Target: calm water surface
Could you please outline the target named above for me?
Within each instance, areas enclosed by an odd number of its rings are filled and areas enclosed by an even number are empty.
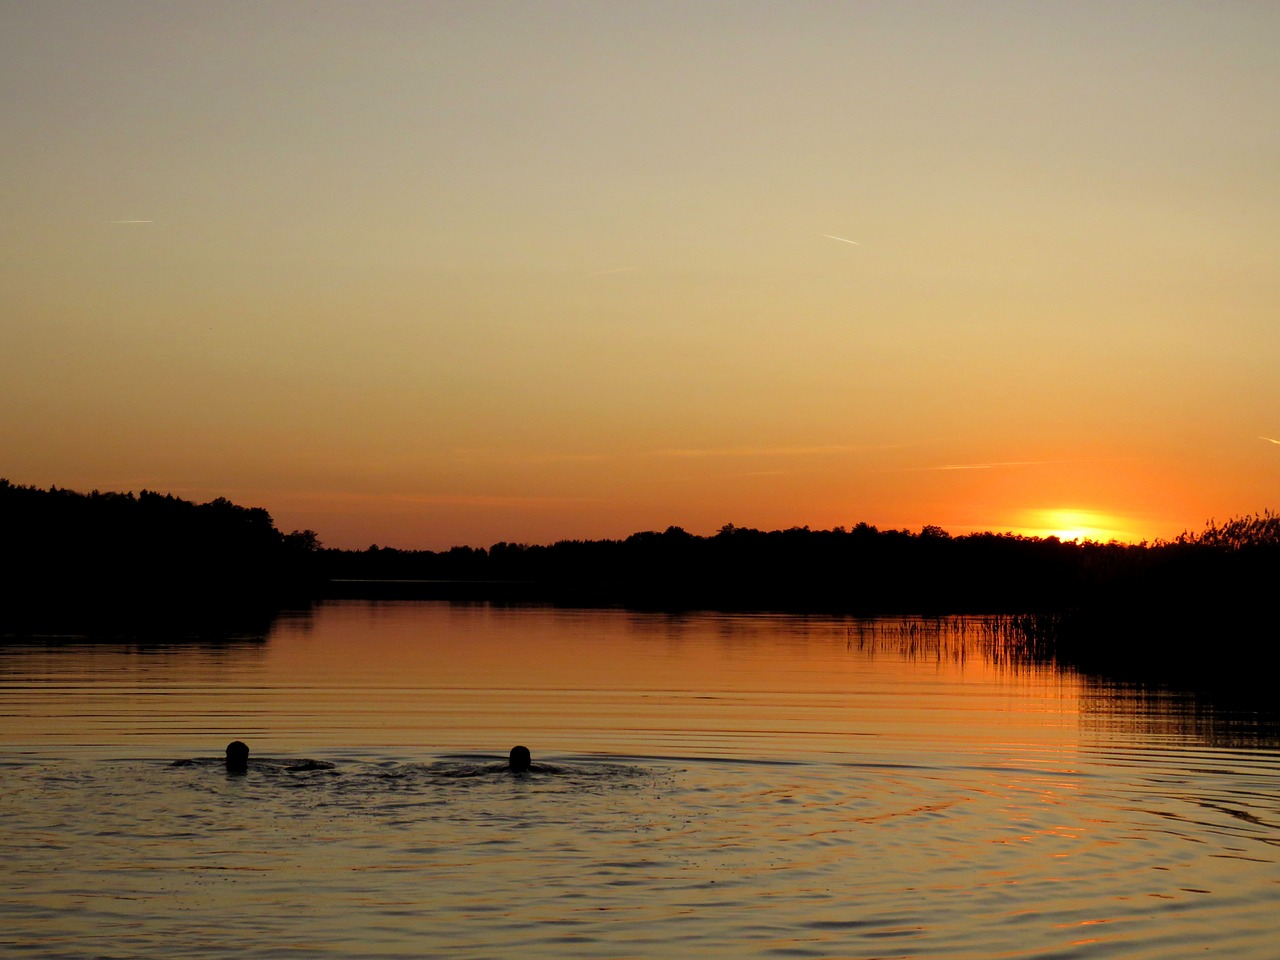
[[[672,616],[420,603],[348,603],[278,620],[269,636],[200,644],[95,644],[68,639],[0,645],[0,716],[4,785],[0,798],[0,955],[42,957],[606,957],[1079,958],[1280,957],[1280,751],[1275,740],[1172,697],[1143,696],[1006,656],[978,623],[707,615]],[[490,769],[518,741],[559,771],[515,776]],[[254,748],[248,775],[228,777],[216,759],[234,737]],[[329,769],[289,769],[304,757],[329,762]]]

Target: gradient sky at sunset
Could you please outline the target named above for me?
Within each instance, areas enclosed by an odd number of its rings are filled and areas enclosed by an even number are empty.
[[[313,527],[328,545],[424,547],[618,536],[674,524],[706,534],[726,523],[767,528],[868,523],[1145,539],[1199,528],[1205,519],[1280,506],[1280,434],[1280,4],[1268,2],[454,2],[7,2],[0,2],[0,475],[20,484],[160,492],[267,507],[283,529]]]

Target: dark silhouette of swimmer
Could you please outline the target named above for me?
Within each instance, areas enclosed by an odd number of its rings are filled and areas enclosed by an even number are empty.
[[[247,765],[249,753],[249,749],[246,744],[238,740],[230,743],[226,748],[226,769],[229,774],[243,774],[247,772]]]
[[[529,749],[521,744],[510,748],[507,763],[498,762],[478,764],[463,762],[442,761],[432,765],[433,772],[440,776],[454,778],[465,778],[495,775],[558,774],[565,772],[561,767],[533,761]]]
[[[556,774],[565,772],[562,768],[550,764],[533,762],[530,752],[526,747],[520,745],[511,748],[507,767],[496,766],[497,771],[506,771],[512,773],[533,773]]]
[[[533,766],[530,752],[527,747],[518,745],[511,748],[509,755],[509,769],[513,772],[528,772]]]

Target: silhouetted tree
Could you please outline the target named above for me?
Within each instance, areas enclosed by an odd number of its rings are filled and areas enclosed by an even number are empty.
[[[311,531],[285,537],[276,529],[266,509],[241,507],[221,497],[203,505],[147,490],[137,493],[80,493],[55,487],[43,490],[0,481],[0,550],[10,572],[0,588],[0,629],[20,620],[116,615],[156,615],[199,607],[209,612],[274,603],[287,596],[313,595],[320,570],[305,560],[315,552],[319,542]]]

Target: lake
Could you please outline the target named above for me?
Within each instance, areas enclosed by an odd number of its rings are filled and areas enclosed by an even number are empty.
[[[1147,958],[1280,956],[1280,740],[1256,719],[1180,697],[1108,684],[1022,657],[982,620],[879,620],[771,615],[670,615],[427,602],[338,602],[279,617],[267,634],[169,643],[94,643],[75,636],[0,644],[0,726],[5,787],[0,795],[0,954],[17,957],[412,957]],[[547,769],[519,775],[500,770],[509,746],[524,743]],[[248,773],[228,775],[219,757],[232,738],[252,747]]]

